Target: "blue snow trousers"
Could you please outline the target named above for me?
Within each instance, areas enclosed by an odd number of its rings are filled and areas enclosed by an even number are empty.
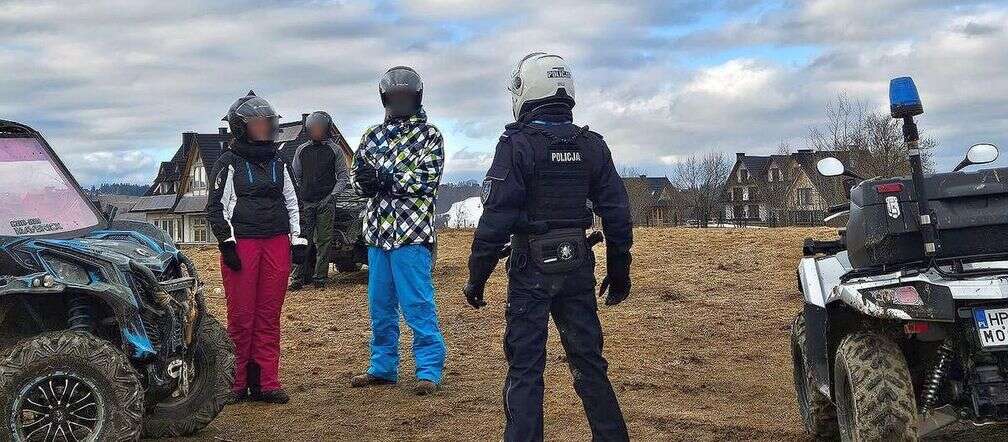
[[[368,372],[371,376],[397,382],[399,357],[399,315],[400,309],[407,325],[413,330],[413,351],[416,362],[416,378],[440,385],[446,352],[445,342],[439,327],[431,271],[432,266],[430,250],[422,244],[400,246],[392,251],[370,246],[368,257],[369,276],[368,297],[372,336],[370,344],[371,357]]]

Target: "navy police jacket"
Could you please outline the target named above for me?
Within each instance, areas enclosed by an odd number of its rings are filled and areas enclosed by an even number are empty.
[[[583,162],[585,183],[572,183],[564,188],[547,189],[555,195],[563,195],[567,192],[579,198],[587,197],[584,206],[591,201],[591,211],[601,218],[608,254],[628,253],[632,244],[632,225],[626,188],[614,165],[611,153],[601,135],[573,125],[570,107],[558,104],[540,108],[507,126],[496,147],[494,158],[483,185],[483,213],[476,230],[469,261],[470,279],[477,284],[484,284],[496,264],[501,250],[509,242],[511,234],[528,233],[535,230],[536,219],[529,216],[534,190],[540,188],[538,180],[543,180],[543,174],[536,171],[549,165],[536,163],[537,158],[542,162]],[[576,151],[543,152],[548,146],[543,140],[559,138],[570,140],[576,145]],[[571,221],[585,218],[577,210],[571,212]],[[591,221],[591,215],[580,227],[589,228]]]

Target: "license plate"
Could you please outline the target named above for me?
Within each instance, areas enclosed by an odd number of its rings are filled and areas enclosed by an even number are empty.
[[[974,310],[974,317],[979,335],[980,341],[983,347],[991,347],[1008,345],[1008,308],[996,309],[985,309],[979,308]]]

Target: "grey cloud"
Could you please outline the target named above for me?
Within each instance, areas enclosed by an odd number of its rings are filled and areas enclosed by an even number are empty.
[[[605,2],[558,0],[545,7],[531,0],[472,2],[457,0],[429,0],[405,2],[132,2],[69,3],[19,2],[6,5],[0,20],[0,64],[7,69],[0,85],[0,115],[39,127],[87,182],[118,175],[146,181],[155,174],[157,162],[172,155],[182,130],[214,131],[227,105],[250,88],[267,97],[289,119],[314,109],[329,109],[352,145],[364,128],[382,118],[375,84],[382,71],[396,64],[413,64],[425,78],[427,111],[446,136],[449,176],[480,176],[503,127],[511,118],[510,101],[505,85],[514,62],[527,52],[540,49],[561,53],[573,63],[578,81],[577,120],[604,134],[618,161],[660,173],[678,158],[700,150],[772,151],[781,139],[799,146],[829,99],[841,91],[882,104],[888,77],[910,73],[917,78],[926,102],[925,129],[953,147],[980,140],[1002,142],[1008,125],[1008,108],[1000,101],[1008,92],[1008,81],[1000,78],[1008,65],[1005,6],[980,2],[888,1],[866,8],[861,0],[789,2],[771,10],[750,0]],[[783,49],[799,46],[815,47],[812,59],[786,62],[736,55],[755,45]],[[706,18],[737,13],[754,18],[710,25]],[[690,62],[695,57],[716,57],[725,50],[735,55],[698,67]],[[666,29],[693,29],[679,37],[666,37]],[[943,157],[958,155],[952,148]]]

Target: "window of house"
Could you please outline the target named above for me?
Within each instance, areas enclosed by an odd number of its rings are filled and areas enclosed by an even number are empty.
[[[201,243],[208,242],[207,227],[207,219],[204,217],[192,217],[193,233],[193,241]]]
[[[174,241],[183,242],[184,234],[184,226],[181,218],[169,217],[156,219],[152,223],[166,232]]]
[[[747,187],[743,187],[742,190],[742,201],[747,201],[750,199],[750,195],[749,188]]]
[[[204,194],[207,188],[207,181],[205,168],[201,162],[194,165],[190,174],[190,192],[197,194]]]
[[[808,205],[812,204],[813,195],[814,189],[810,188],[798,188],[797,191],[797,203],[800,205]]]
[[[778,182],[782,180],[781,175],[781,171],[779,168],[775,167],[770,169],[770,181],[774,182]]]
[[[747,180],[749,176],[748,171],[744,168],[739,168],[738,173],[738,177],[739,181],[743,181]]]

